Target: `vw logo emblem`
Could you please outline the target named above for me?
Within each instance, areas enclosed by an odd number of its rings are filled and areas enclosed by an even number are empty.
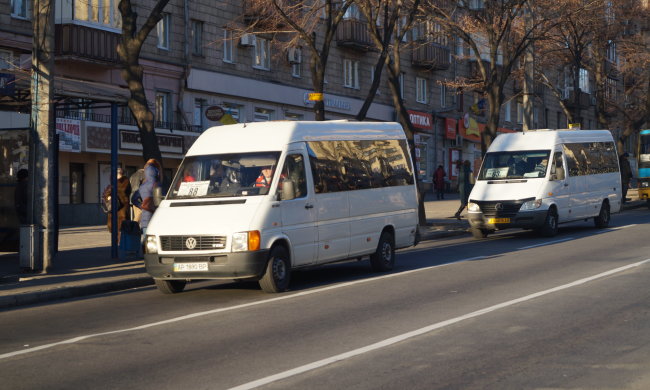
[[[193,237],[188,237],[185,242],[185,246],[190,250],[195,248],[197,244],[197,243],[196,239]]]
[[[499,211],[503,210],[504,207],[502,203],[496,203],[495,208],[495,209]]]

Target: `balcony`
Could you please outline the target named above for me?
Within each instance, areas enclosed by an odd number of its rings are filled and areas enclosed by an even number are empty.
[[[576,108],[585,109],[589,107],[590,105],[591,96],[587,93],[580,91],[578,92],[579,94],[576,99],[576,93],[572,90],[565,90],[563,96],[563,101],[565,105],[569,108]]]
[[[450,66],[450,49],[433,43],[414,43],[417,45],[412,52],[412,64],[413,66],[426,68],[432,70],[447,70]]]
[[[57,24],[55,27],[55,54],[57,59],[66,58],[105,64],[114,64],[119,62],[119,58],[116,49],[117,45],[121,38],[120,34],[99,29],[73,24]]]
[[[341,21],[337,29],[336,34],[337,45],[340,46],[363,51],[368,51],[372,45],[370,35],[367,27],[367,23],[359,20],[348,19]]]

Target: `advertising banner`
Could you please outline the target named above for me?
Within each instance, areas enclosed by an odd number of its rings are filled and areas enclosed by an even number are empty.
[[[80,127],[80,120],[63,118],[56,118],[56,131],[59,136],[59,150],[63,152],[74,152],[78,153],[81,152],[80,143],[81,145]]]

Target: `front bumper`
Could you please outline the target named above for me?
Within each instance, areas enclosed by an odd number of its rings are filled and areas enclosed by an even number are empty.
[[[180,255],[154,254],[144,254],[144,260],[147,273],[154,278],[161,279],[257,279],[261,278],[265,270],[268,258],[269,250],[258,250],[260,251],[229,253],[209,254],[195,254],[191,255],[187,254]],[[207,271],[174,272],[174,263],[207,263],[208,267]]]
[[[468,213],[468,220],[472,228],[491,230],[501,230],[509,228],[517,228],[532,229],[541,227],[544,223],[547,215],[547,210],[535,210],[533,211],[518,212],[513,216],[508,216],[509,222],[507,223],[490,223],[488,219],[495,218],[504,218],[504,216],[496,215],[485,216],[482,212],[472,212]]]

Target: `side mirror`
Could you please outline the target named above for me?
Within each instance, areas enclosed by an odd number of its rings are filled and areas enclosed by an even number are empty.
[[[293,180],[285,179],[281,182],[282,187],[281,192],[281,200],[291,200],[295,198],[295,193]]]
[[[160,204],[163,198],[162,194],[162,190],[160,187],[156,187],[155,189],[154,187],[153,198],[153,199],[155,207],[158,207]]]

